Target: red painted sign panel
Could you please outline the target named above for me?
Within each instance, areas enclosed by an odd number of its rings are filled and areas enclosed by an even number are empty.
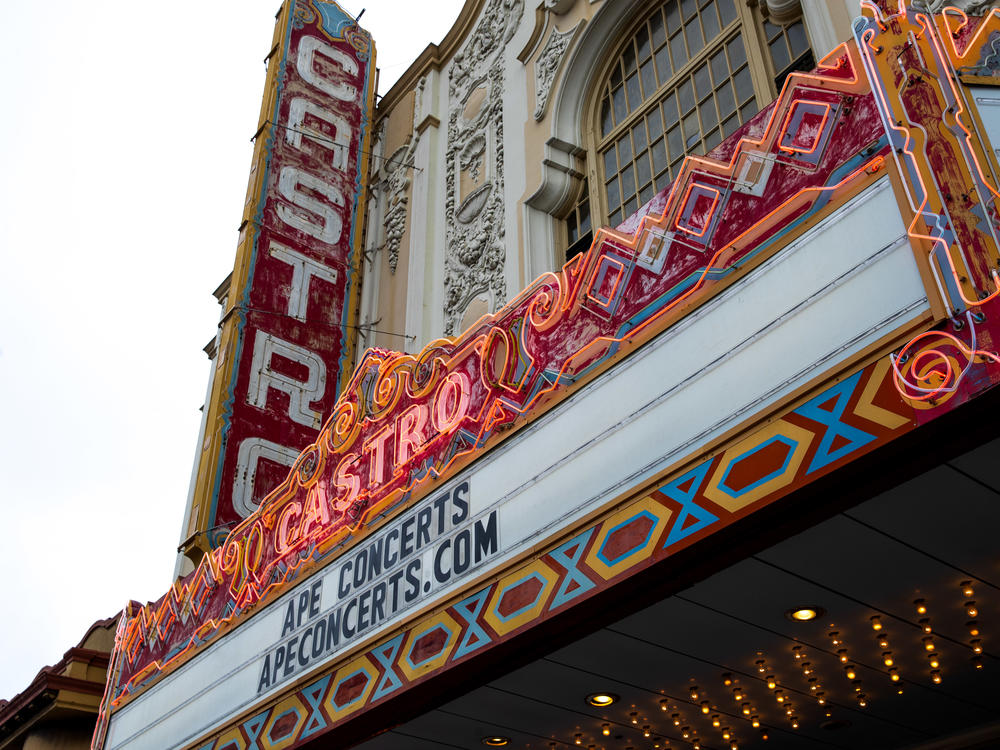
[[[262,499],[283,480],[300,451],[316,439],[324,417],[334,407],[341,372],[352,363],[354,314],[359,283],[356,258],[360,245],[373,87],[374,51],[370,38],[335,3],[299,0],[289,3],[277,54],[271,58],[273,86],[265,94],[263,128],[257,137],[267,139],[251,174],[254,205],[248,209],[218,356],[220,368],[216,375],[206,434],[218,441],[217,450],[204,452],[195,501],[211,509],[196,528],[209,530],[209,543],[215,547],[229,530],[255,510]]]

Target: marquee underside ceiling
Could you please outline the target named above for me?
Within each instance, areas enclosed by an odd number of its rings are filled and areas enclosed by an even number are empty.
[[[568,644],[554,644],[546,655],[485,684],[469,684],[462,695],[359,745],[363,750],[419,750],[485,747],[482,738],[495,735],[509,738],[508,748],[691,748],[696,739],[703,749],[754,748],[993,748],[1000,739],[1000,550],[996,540],[1000,521],[1000,440],[993,440],[725,568],[697,584]],[[811,622],[793,622],[785,612],[803,606],[821,607],[826,613]],[[584,699],[594,692],[611,692],[621,697],[609,708],[593,708]],[[969,621],[978,624],[982,668],[976,669]],[[888,654],[901,679],[892,682],[885,659]],[[932,663],[936,655],[941,682],[932,682]],[[919,620],[930,618],[931,643]],[[766,683],[773,676],[784,701]],[[928,611],[919,615],[915,601],[923,599]],[[974,593],[970,600],[962,591],[969,580]],[[882,630],[873,629],[872,616],[878,616]]]

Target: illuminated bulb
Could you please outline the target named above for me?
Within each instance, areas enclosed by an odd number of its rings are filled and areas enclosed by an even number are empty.
[[[845,673],[848,679],[854,680],[856,676],[856,672],[854,668],[850,666],[846,668]]]
[[[574,735],[575,739],[575,744],[578,745],[582,745],[582,734],[576,734]]]
[[[939,685],[942,681],[941,673],[937,670],[932,670],[931,675],[932,682]]]
[[[723,684],[728,687],[732,685],[733,681],[730,673],[724,673],[722,676],[723,680]]]
[[[929,652],[934,651],[935,649],[933,638],[929,637],[922,638],[925,650]]]
[[[882,630],[883,626],[880,620],[880,616],[873,616],[870,618],[873,630],[878,631]]]
[[[647,738],[651,736],[651,730],[649,725],[644,725],[643,728],[643,733],[644,737],[648,737]]]
[[[976,618],[978,615],[978,610],[975,601],[967,601],[965,604],[967,616],[971,618]]]
[[[703,714],[708,714],[710,711],[710,703],[707,701],[701,701],[701,710]]]
[[[692,750],[701,750],[701,748],[700,744],[696,739],[692,744]]]
[[[713,715],[712,718],[712,726],[716,728],[720,727],[721,725],[720,717],[717,715]]]
[[[742,706],[742,713],[747,716],[749,716],[750,715],[752,711],[751,707],[749,703],[744,703]]]
[[[890,679],[894,682],[898,682],[900,678],[899,673],[898,675],[898,670],[894,669],[889,670]]]
[[[689,727],[683,727],[682,730],[682,737],[687,740],[690,736],[690,731]]]
[[[888,640],[884,637],[880,637],[878,641],[879,647],[883,649],[887,649],[889,648],[889,644]]]
[[[831,641],[834,646],[840,645],[839,635],[839,631],[831,631],[829,634]]]
[[[755,662],[757,666],[760,673],[764,673],[766,671],[765,662],[763,659],[760,659]]]
[[[632,725],[633,724],[637,724],[638,722],[638,713],[636,712],[630,712],[629,716],[630,716]]]
[[[755,716],[751,716],[751,723],[753,728],[759,728],[760,726],[760,722],[759,717]]]
[[[977,621],[971,621],[966,624],[971,636],[980,636],[980,630]]]
[[[729,728],[727,728],[723,730],[722,735],[723,739],[728,740],[731,738],[731,734]]]
[[[803,655],[802,656],[801,649],[802,647],[798,645],[792,647],[794,659],[801,659]]]
[[[867,697],[862,694],[858,696],[858,703],[860,707],[866,707],[867,705]]]
[[[972,586],[972,581],[965,581],[961,583],[962,593],[967,599],[971,599],[974,595],[974,590]]]
[[[794,713],[794,709],[790,704],[786,709],[786,715],[791,717]]]
[[[792,717],[791,722],[791,724],[792,728],[796,729],[800,726],[796,717]]]
[[[774,676],[769,676],[766,678],[766,682],[768,689],[775,689],[777,685],[776,680]]]
[[[671,717],[675,726],[680,726],[681,722],[680,718],[680,714],[674,713]]]
[[[885,666],[890,667],[893,665],[894,661],[891,652],[883,652],[883,662]]]
[[[607,723],[603,724],[602,725],[602,735],[606,736],[610,736],[611,732],[610,725]]]
[[[766,741],[770,738],[769,737],[768,733],[765,731],[760,734],[762,740]]]
[[[983,665],[981,657],[977,656],[971,657],[971,660],[975,669],[982,669]]]
[[[929,654],[929,664],[932,669],[937,669],[940,665],[939,658],[936,653],[931,653],[933,654]]]
[[[820,705],[825,705],[826,701],[823,693],[821,693],[823,692],[817,693],[817,703]]]
[[[740,689],[737,689],[733,691],[734,700],[739,701],[741,701],[744,697]]]
[[[777,701],[777,702],[782,703],[785,701],[785,696],[781,693],[783,692],[779,690],[775,692],[775,697]]]
[[[810,662],[803,662],[801,666],[805,675],[811,674],[813,670]]]
[[[839,659],[842,663],[846,663],[848,660],[847,649],[839,649],[837,652]]]
[[[932,629],[929,618],[920,618],[919,622],[924,632],[930,634],[932,631]]]
[[[913,601],[916,606],[916,610],[918,614],[923,615],[927,613],[927,608],[924,599],[917,599]]]
[[[861,687],[861,681],[859,680],[854,680],[853,683],[854,689],[856,693],[860,693],[862,688]]]
[[[731,742],[730,746],[730,750],[738,750],[738,744],[735,740]]]
[[[690,694],[691,698],[693,701],[698,699],[698,690],[697,686],[692,686],[690,689]]]
[[[818,690],[819,686],[818,681],[814,678],[810,678],[810,683],[809,688],[812,693]]]

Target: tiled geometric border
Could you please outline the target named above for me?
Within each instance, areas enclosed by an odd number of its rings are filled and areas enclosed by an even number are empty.
[[[882,358],[794,408],[705,461],[674,475],[654,490],[624,503],[619,509],[446,608],[427,615],[380,644],[339,664],[332,673],[276,700],[271,707],[195,746],[199,750],[283,750],[294,747],[348,719],[351,715],[398,694],[419,679],[442,672],[534,626],[562,609],[581,603],[598,592],[712,534],[736,520],[915,428],[912,406],[901,399],[893,385],[888,359]]]

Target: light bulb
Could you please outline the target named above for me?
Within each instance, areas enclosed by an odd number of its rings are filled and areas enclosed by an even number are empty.
[[[977,621],[969,621],[966,625],[969,630],[971,636],[980,636],[980,630]]]
[[[728,728],[724,730],[723,729],[722,735],[723,739],[728,740],[730,739],[731,735],[729,730]]]
[[[924,599],[917,599],[913,601],[916,606],[916,610],[918,614],[922,615],[926,614],[927,610],[926,604]]]
[[[932,682],[939,685],[942,681],[941,673],[937,670],[932,670],[931,675]]]
[[[980,654],[984,651],[980,640],[976,639],[969,642],[975,654]]]
[[[900,677],[896,669],[889,670],[890,679],[895,682],[899,681]]]
[[[932,629],[929,618],[920,618],[919,622],[924,632],[928,634],[932,632]]]
[[[710,711],[710,705],[708,701],[702,701],[701,704],[701,710],[703,714],[708,714]]]
[[[935,649],[933,638],[929,637],[922,638],[925,650],[929,652],[934,651]]]
[[[883,626],[880,620],[880,616],[874,616],[870,617],[873,630],[878,631],[882,630]]]
[[[609,724],[605,723],[606,724],[602,724],[602,735],[606,736],[610,736],[611,732]]]
[[[940,665],[939,658],[937,654],[929,654],[929,664],[933,669],[937,669]]]
[[[971,581],[964,581],[961,585],[962,589],[962,593],[967,599],[971,599],[974,595],[974,591]]]
[[[650,727],[649,725],[644,725],[643,729],[643,733],[644,737],[648,737],[647,738],[651,736],[651,732]]]
[[[856,672],[853,667],[848,667],[845,672],[847,679],[854,680],[856,676]]]
[[[894,662],[891,652],[884,652],[883,655],[883,662],[887,667],[891,667]]]
[[[775,689],[777,685],[776,679],[772,676],[768,676],[766,679],[766,682],[768,689]]]
[[[720,717],[717,715],[713,715],[712,719],[712,723],[713,727],[717,728],[721,726],[721,724]]]
[[[971,618],[976,618],[978,615],[978,609],[976,605],[975,601],[967,601],[965,604],[967,616]]]
[[[750,715],[752,711],[751,707],[749,703],[744,703],[742,706],[742,713],[747,716],[749,716]]]
[[[754,715],[751,719],[751,723],[754,728],[759,728],[760,726],[760,721],[758,717]]]

